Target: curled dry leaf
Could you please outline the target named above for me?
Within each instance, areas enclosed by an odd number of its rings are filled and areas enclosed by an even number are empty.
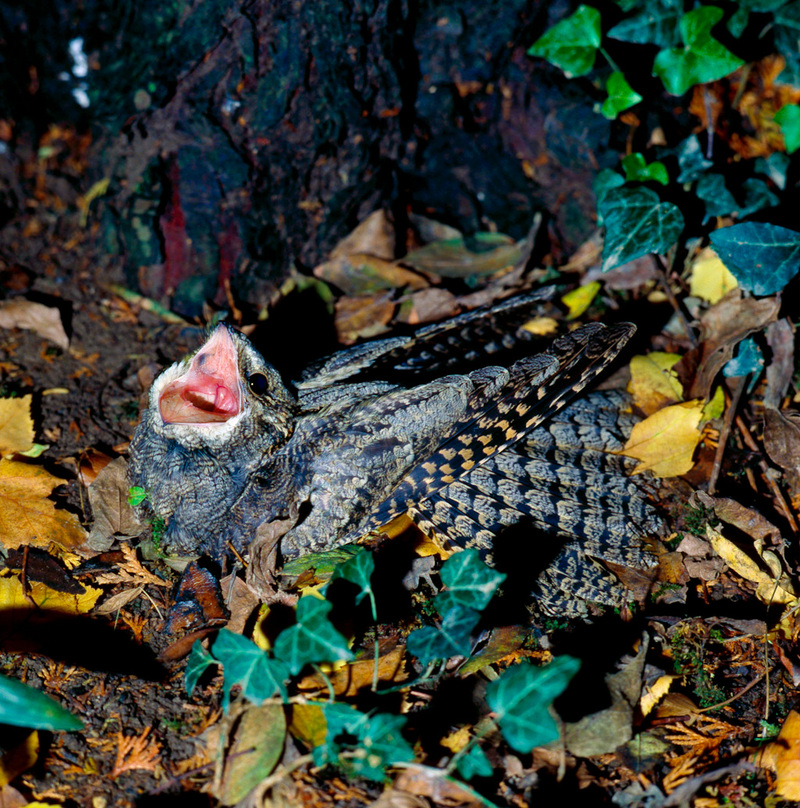
[[[16,453],[24,453],[32,448],[35,436],[33,420],[31,416],[32,395],[26,395],[14,398],[0,398],[0,456],[7,457]]]
[[[781,573],[780,569],[774,569],[777,558],[774,553],[769,553],[769,557],[762,556],[768,572],[761,568],[758,563],[739,547],[716,530],[707,525],[706,534],[714,549],[731,569],[743,578],[756,585],[756,596],[766,605],[781,604],[794,604],[798,599],[787,577]]]
[[[65,350],[69,347],[69,340],[62,324],[60,311],[54,307],[49,307],[37,302],[19,299],[0,303],[0,328],[18,328],[31,330]]]
[[[766,369],[766,389],[764,397],[764,407],[778,409],[787,393],[791,384],[794,372],[795,361],[794,338],[794,329],[788,317],[770,324],[766,330],[767,342],[772,352],[772,357]]]
[[[128,499],[130,484],[127,477],[127,462],[121,457],[110,462],[102,469],[88,489],[88,495],[94,518],[94,524],[88,538],[87,543],[94,550],[105,551],[112,545],[114,537],[130,538],[139,535],[144,529]]]
[[[87,537],[76,515],[68,511],[56,508],[56,503],[47,498],[56,486],[63,484],[64,480],[56,477],[40,466],[11,460],[1,459],[0,464],[0,542],[7,548],[16,548],[26,544],[45,547],[54,542],[67,549],[78,547]]]
[[[707,310],[700,320],[702,342],[699,346],[686,354],[674,367],[683,384],[687,397],[708,399],[713,382],[720,370],[733,356],[735,346],[748,335],[763,328],[776,320],[780,307],[780,301],[776,296],[759,299],[743,298],[740,290],[735,289]]]

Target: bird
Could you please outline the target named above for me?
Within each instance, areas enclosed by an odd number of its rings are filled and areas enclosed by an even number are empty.
[[[547,348],[500,365],[490,361],[507,348],[525,346],[526,332],[519,327],[537,303],[553,293],[548,289],[460,315],[406,335],[359,344],[310,365],[294,383],[286,383],[243,334],[225,323],[217,325],[198,350],[157,376],[130,446],[130,482],[146,491],[148,509],[164,523],[163,547],[181,557],[206,556],[220,564],[232,554],[249,559],[248,580],[264,594],[279,563],[351,543],[405,513],[420,527],[454,548],[475,548],[492,564],[499,535],[518,525],[561,538],[551,563],[537,575],[533,587],[540,601],[554,610],[563,608],[564,593],[607,604],[620,602],[620,585],[601,562],[645,568],[654,564],[640,537],[663,532],[663,522],[646,482],[629,477],[629,460],[618,453],[633,422],[625,417],[625,394],[593,392],[569,404],[610,365],[635,332],[633,324],[588,323],[555,339]],[[465,372],[452,372],[459,362],[474,366]]]

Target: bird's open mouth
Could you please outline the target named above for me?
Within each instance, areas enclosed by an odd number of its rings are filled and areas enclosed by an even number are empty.
[[[242,408],[242,395],[239,379],[236,347],[228,330],[224,325],[219,325],[202,349],[193,357],[188,372],[166,385],[159,398],[159,409],[163,422],[172,424],[189,423],[201,424],[227,421],[239,414]]]

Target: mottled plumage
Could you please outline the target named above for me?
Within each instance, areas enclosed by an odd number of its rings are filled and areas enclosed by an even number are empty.
[[[538,584],[543,601],[554,602],[552,584],[564,573],[596,600],[612,601],[613,578],[591,558],[646,567],[651,560],[639,547],[639,537],[661,529],[661,522],[643,487],[627,478],[625,459],[606,451],[621,448],[625,429],[621,397],[595,393],[563,410],[564,406],[611,362],[633,333],[633,326],[589,324],[555,341],[547,350],[503,367],[490,365],[460,375],[444,375],[422,384],[412,383],[418,372],[447,372],[455,356],[489,363],[493,353],[520,341],[519,327],[537,296],[529,296],[486,312],[472,312],[422,330],[416,336],[393,338],[343,351],[309,369],[291,391],[241,334],[220,325],[196,354],[164,372],[154,383],[148,407],[131,445],[131,480],[146,489],[152,510],[166,521],[165,547],[175,554],[223,557],[232,549],[244,556],[261,525],[285,559],[347,543],[407,511],[423,529],[436,532],[453,545],[478,547],[490,559],[495,535],[521,522],[536,530],[563,536],[566,542],[552,576],[545,570]],[[387,369],[407,373],[409,384],[389,381]]]

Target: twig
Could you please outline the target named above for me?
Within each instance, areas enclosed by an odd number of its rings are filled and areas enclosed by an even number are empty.
[[[744,389],[746,377],[736,377],[732,383],[723,386],[731,388],[728,392],[730,401],[726,410],[724,420],[718,439],[713,466],[709,476],[708,493],[714,496],[725,450],[741,395]]]
[[[765,677],[768,672],[768,668],[764,671],[742,689],[726,700],[714,705],[702,708],[698,708],[697,712],[705,712],[723,707],[733,702],[746,693]]]

